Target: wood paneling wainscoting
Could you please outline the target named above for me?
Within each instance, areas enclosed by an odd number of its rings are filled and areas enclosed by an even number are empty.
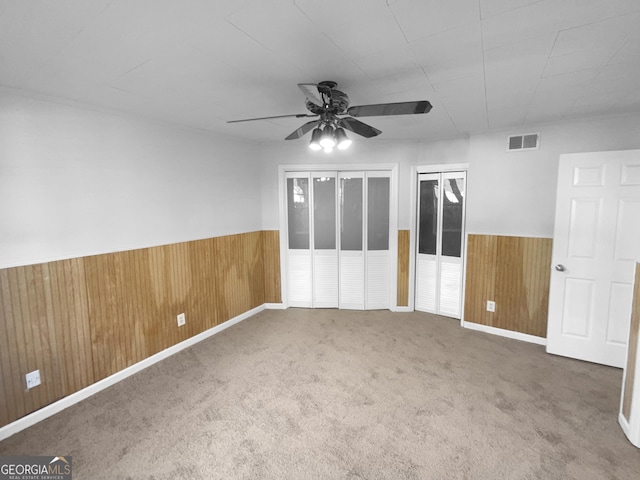
[[[640,263],[636,263],[634,291],[633,296],[632,310],[627,362],[625,373],[625,383],[623,396],[622,412],[628,423],[631,419],[631,408],[633,401],[633,391],[635,382],[637,375],[636,368],[639,344],[640,326]],[[636,398],[636,403],[640,403]]]
[[[58,399],[62,398],[95,382],[88,310],[88,299],[83,258],[0,270],[0,427]],[[42,385],[26,392],[24,374],[40,369]]]
[[[410,230],[398,230],[398,260],[397,283],[397,306],[409,306],[409,278],[410,256]]]
[[[279,272],[279,231],[258,231],[176,244],[5,269],[0,270],[0,427],[96,382],[165,349],[265,303],[279,303],[281,299]],[[40,369],[42,385],[26,391],[24,374]],[[176,316],[180,313],[186,313],[186,325],[177,328]]]
[[[551,258],[552,238],[540,238],[479,235],[469,234],[467,241],[467,256],[465,302],[465,321],[540,337],[546,338]],[[488,300],[496,301],[496,312],[489,312],[485,309]]]
[[[280,262],[280,255],[279,230],[271,230],[269,231],[262,231],[263,239],[264,273],[265,303],[281,303],[281,285]]]

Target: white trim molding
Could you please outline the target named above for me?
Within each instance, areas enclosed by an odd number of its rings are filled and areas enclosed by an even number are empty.
[[[284,303],[266,303],[262,306],[264,306],[264,309],[271,310],[282,310],[286,309],[286,308]]]
[[[627,345],[627,352],[623,370],[623,379],[621,387],[619,411],[618,422],[629,441],[636,447],[640,448],[640,346],[635,353],[635,366],[630,365],[630,359],[634,353],[631,349],[631,340]],[[625,407],[625,401],[630,401],[629,410],[629,418],[625,417],[624,411]],[[630,397],[625,397],[628,382],[632,382],[632,389]],[[636,257],[635,262],[640,264],[640,257]],[[633,373],[634,378],[627,378]],[[633,325],[631,325],[631,331],[633,331]],[[635,289],[640,287],[636,284]],[[635,306],[632,304],[631,309]]]
[[[396,306],[390,309],[390,310],[395,313],[409,313],[414,311],[413,308],[412,308],[408,306]]]
[[[620,411],[618,418],[618,422],[624,433],[630,442],[636,447],[640,448],[640,431],[634,432],[629,423],[622,413]]]
[[[545,346],[547,342],[546,338],[499,328],[479,324],[470,322],[463,321],[461,324],[463,328],[465,328],[491,334],[505,337],[518,340]]]
[[[0,441],[5,439],[54,415],[93,395],[151,366],[224,330],[264,310],[267,306],[261,305],[212,328],[168,348],[95,383],[42,408],[16,420],[11,423],[0,428]],[[272,306],[281,304],[268,304]]]
[[[469,167],[469,163],[452,163],[448,164],[429,164],[419,165],[415,166],[416,173],[437,173],[455,171],[468,171]]]

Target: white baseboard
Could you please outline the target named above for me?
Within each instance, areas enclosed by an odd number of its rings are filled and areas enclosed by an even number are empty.
[[[412,312],[415,310],[407,306],[394,306],[389,309],[393,312],[404,313]]]
[[[622,413],[620,411],[618,418],[618,422],[629,441],[636,447],[640,448],[640,436],[634,436],[633,431],[632,433],[631,427]]]
[[[483,332],[505,337],[546,346],[547,342],[546,338],[531,335],[513,331],[479,324],[465,321],[462,321],[462,327]]]
[[[137,373],[150,366],[175,354],[204,340],[254,315],[264,310],[270,304],[264,304],[212,328],[168,348],[95,383],[89,386],[25,416],[7,425],[0,428],[0,441],[5,439],[89,397]]]
[[[286,309],[286,306],[282,303],[265,303],[264,306],[265,309]]]

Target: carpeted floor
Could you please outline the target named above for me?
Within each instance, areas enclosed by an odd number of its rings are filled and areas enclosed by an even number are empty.
[[[460,328],[457,321],[428,314],[291,309],[286,311],[265,311],[102,392],[0,443],[0,455],[72,455],[75,479],[432,479],[640,479],[640,450],[629,444],[617,423],[622,374],[620,370],[548,355],[542,347]]]

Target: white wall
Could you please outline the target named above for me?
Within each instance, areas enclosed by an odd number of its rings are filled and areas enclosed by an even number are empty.
[[[197,131],[23,95],[12,90],[0,89],[0,268],[178,242],[261,229],[260,180],[257,170],[258,147]]]
[[[524,131],[517,129],[436,142],[386,141],[378,138],[369,140],[354,137],[354,142],[349,150],[328,155],[323,152],[310,152],[306,146],[308,139],[263,145],[261,155],[263,184],[262,199],[262,224],[264,229],[279,229],[277,164],[322,164],[399,163],[399,229],[410,229],[411,181],[410,170],[412,165],[456,163],[468,163],[467,233],[544,237],[553,237],[558,160],[561,153],[632,149],[640,147],[640,115],[627,115],[615,117],[581,120],[552,125],[543,125]],[[526,133],[538,130],[541,134],[540,149],[535,151],[506,152],[507,135]]]
[[[277,165],[282,164],[356,164],[399,163],[399,229],[410,228],[410,166],[446,163],[469,163],[467,231],[473,233],[552,237],[553,233],[557,164],[560,153],[640,148],[640,115],[583,120],[537,127],[541,134],[541,148],[534,152],[506,153],[506,136],[525,132],[512,130],[436,142],[369,140],[356,138],[350,150],[327,155],[322,152],[310,152],[306,147],[307,139],[258,145],[220,137],[207,133],[23,95],[13,90],[0,88],[0,268],[4,267],[184,241],[256,230],[279,228]]]
[[[471,137],[469,153],[469,191],[467,209],[467,229],[468,233],[548,237],[553,237],[553,229],[558,163],[560,154],[580,152],[636,149],[640,147],[640,114],[596,119],[588,119],[513,131],[505,131]],[[506,139],[509,134],[527,133],[540,131],[540,149],[534,151],[506,152]]]

